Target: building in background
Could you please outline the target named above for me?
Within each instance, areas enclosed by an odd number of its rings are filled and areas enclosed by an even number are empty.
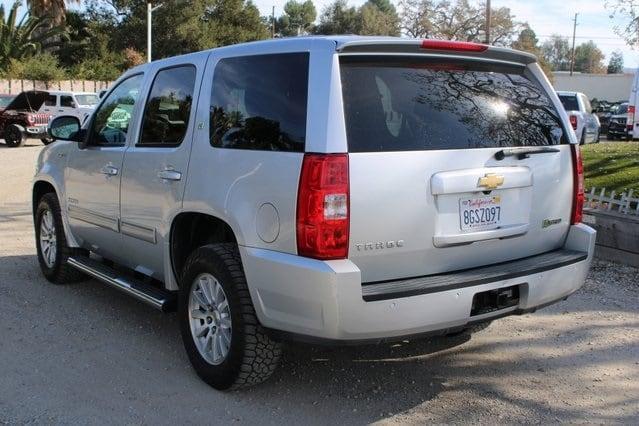
[[[568,72],[553,72],[554,80],[553,85],[556,90],[561,91],[570,91],[581,92],[587,95],[590,100],[595,99],[600,101],[617,102],[627,102],[633,82],[634,74],[629,73],[619,74],[589,74],[575,73],[571,76]]]

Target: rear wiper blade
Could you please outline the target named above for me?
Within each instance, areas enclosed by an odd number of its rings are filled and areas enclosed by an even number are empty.
[[[495,153],[495,157],[498,161],[502,160],[506,157],[512,156],[516,156],[519,160],[527,158],[532,154],[553,153],[560,152],[559,148],[550,147],[546,146],[541,146],[539,147],[525,147],[509,148],[501,150]]]

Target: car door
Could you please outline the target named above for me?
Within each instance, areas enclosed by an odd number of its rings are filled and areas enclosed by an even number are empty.
[[[40,109],[39,112],[48,113],[46,114],[56,115],[58,96],[53,94],[48,94],[45,99],[45,100]]]
[[[78,109],[76,104],[72,95],[60,95],[60,103],[56,115],[70,115],[75,116],[81,119],[78,113]]]
[[[129,129],[138,107],[138,99],[144,79],[143,74],[136,74],[121,81],[101,104],[88,125],[88,134],[84,146],[78,144],[73,147],[69,154],[68,166],[65,172],[67,201],[69,223],[74,236],[79,239],[84,247],[111,259],[118,259],[122,256],[120,228],[120,192],[121,170],[126,145],[130,137]]]
[[[595,142],[599,128],[599,124],[597,119],[592,111],[592,107],[588,99],[585,95],[581,94],[580,96],[583,107],[583,113],[585,124],[586,138],[587,142]]]
[[[163,259],[168,247],[168,238],[171,219],[181,207],[190,152],[190,143],[193,133],[195,110],[192,100],[199,90],[200,81],[207,57],[201,54],[200,59],[187,62],[177,62],[159,70],[154,75],[139,126],[139,135],[125,153],[122,181],[121,200],[121,228],[123,242],[129,251],[134,251],[137,256],[126,266],[159,279],[164,279]]]

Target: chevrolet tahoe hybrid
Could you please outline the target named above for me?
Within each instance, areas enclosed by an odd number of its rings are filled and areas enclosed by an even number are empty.
[[[290,339],[336,344],[380,342],[432,334],[447,334],[506,315],[525,313],[566,298],[583,284],[593,255],[595,232],[582,223],[583,173],[578,141],[559,100],[532,55],[503,48],[460,42],[369,37],[335,36],[263,41],[230,46],[152,62],[129,70],[107,92],[86,124],[71,116],[54,118],[48,131],[58,142],[41,151],[33,187],[33,208],[38,258],[45,278],[57,284],[93,277],[161,310],[177,310],[185,349],[199,377],[217,389],[247,387],[269,378],[279,361],[283,341]]]

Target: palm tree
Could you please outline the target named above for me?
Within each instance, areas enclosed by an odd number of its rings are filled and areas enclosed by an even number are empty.
[[[11,8],[5,19],[5,7],[0,4],[0,70],[6,70],[11,60],[11,59],[22,60],[58,43],[67,32],[63,27],[51,27],[50,19],[45,17],[42,18],[26,14],[17,22],[17,13],[20,3],[16,2]]]
[[[26,0],[27,6],[31,14],[38,17],[49,16],[56,25],[65,21],[67,3],[73,3],[78,4],[82,1],[80,0]]]

